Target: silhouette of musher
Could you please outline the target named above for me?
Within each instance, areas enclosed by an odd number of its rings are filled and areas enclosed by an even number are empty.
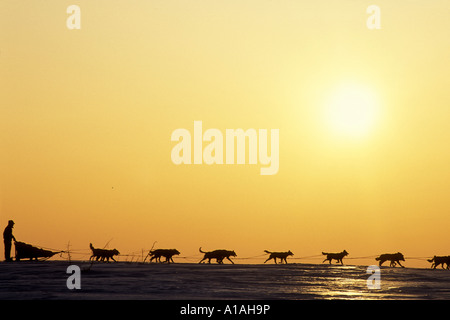
[[[4,244],[5,252],[5,261],[12,261],[12,259],[10,256],[12,243],[12,239],[16,240],[12,233],[12,229],[14,225],[14,221],[9,219],[8,224],[3,233]]]

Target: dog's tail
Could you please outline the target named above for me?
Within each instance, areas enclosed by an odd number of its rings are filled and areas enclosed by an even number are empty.
[[[322,252],[322,255],[328,255],[330,253]]]
[[[427,259],[428,262],[434,262],[435,258],[434,256],[432,259]]]
[[[91,242],[90,245],[90,249],[93,250],[94,250],[94,248]]]
[[[207,253],[203,251],[202,250],[201,246],[199,249],[199,252],[203,253]]]
[[[273,252],[267,251],[269,250],[264,250],[265,253],[270,254]]]

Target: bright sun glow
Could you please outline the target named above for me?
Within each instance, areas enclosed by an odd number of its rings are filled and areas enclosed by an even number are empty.
[[[328,120],[330,128],[334,133],[351,137],[361,137],[367,135],[373,128],[376,122],[378,115],[378,103],[375,94],[368,88],[361,85],[351,84],[347,84],[338,88],[330,97],[327,103],[326,116]]]

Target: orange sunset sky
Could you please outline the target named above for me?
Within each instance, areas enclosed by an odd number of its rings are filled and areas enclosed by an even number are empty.
[[[177,248],[183,257],[199,255],[198,249],[234,249],[240,258],[263,254],[263,250],[294,252],[296,258],[346,249],[352,258],[400,251],[407,257],[427,257],[450,254],[448,231],[450,220],[450,8],[447,0],[419,1],[338,1],[198,0],[105,1],[26,1],[3,0],[0,5],[0,220],[2,231],[9,219],[15,220],[14,236],[20,241],[64,251],[69,241],[72,248],[89,251],[89,243],[118,249],[123,254],[151,248]],[[186,128],[192,133],[195,120],[203,121],[203,129],[279,129],[279,172],[274,175],[259,175],[262,165],[175,165],[171,159],[171,133],[178,128]],[[74,3],[81,8],[81,29],[68,30],[66,8]],[[367,28],[367,6],[374,4],[380,7],[381,30]],[[407,259],[404,266],[430,267],[428,261]],[[350,264],[375,264],[375,260],[343,260]]]

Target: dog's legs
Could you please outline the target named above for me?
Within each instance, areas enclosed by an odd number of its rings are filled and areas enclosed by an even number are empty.
[[[271,259],[271,257],[270,257],[263,262],[265,263]]]
[[[204,257],[199,263],[199,264],[202,263],[205,259],[206,261],[206,257]]]
[[[234,263],[229,257],[226,257],[233,265]]]

